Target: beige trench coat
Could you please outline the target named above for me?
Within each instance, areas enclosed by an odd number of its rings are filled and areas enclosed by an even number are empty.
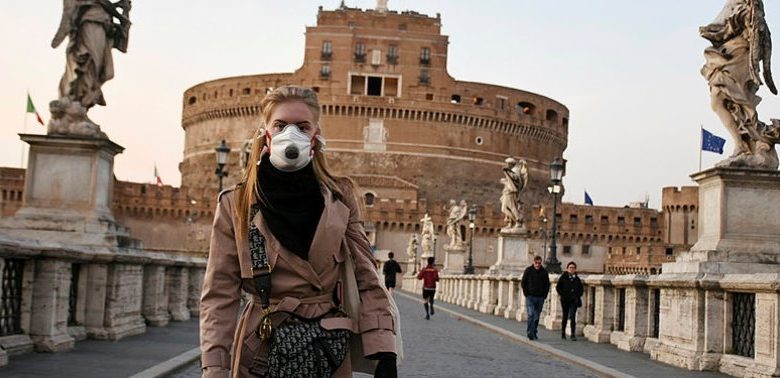
[[[324,314],[333,308],[332,293],[340,278],[339,271],[348,253],[352,254],[361,301],[360,317],[347,322],[362,340],[364,356],[380,352],[395,352],[395,334],[397,327],[391,314],[387,291],[381,285],[369,244],[360,222],[357,207],[352,193],[345,190],[345,200],[336,200],[328,189],[323,186],[325,205],[310,248],[308,261],[302,259],[282,246],[267,227],[260,211],[252,220],[266,240],[266,251],[272,270],[271,304],[273,309],[284,309],[309,318]],[[253,285],[248,240],[236,240],[233,206],[235,191],[228,189],[220,195],[214,221],[207,267],[203,285],[200,310],[200,328],[201,362],[205,377],[251,377],[248,366],[259,343],[256,333],[261,317],[261,306],[253,301],[248,303],[241,317],[237,318],[242,289],[257,298]],[[351,377],[349,355],[333,377]],[[347,319],[331,320],[331,326],[339,327]]]

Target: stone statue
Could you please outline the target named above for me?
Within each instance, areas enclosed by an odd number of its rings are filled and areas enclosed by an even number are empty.
[[[420,221],[422,222],[421,241],[422,252],[421,258],[425,258],[434,256],[434,247],[435,237],[434,226],[432,222],[432,218],[426,213],[424,217]]]
[[[504,220],[506,223],[505,230],[516,229],[521,229],[524,222],[524,217],[521,208],[520,193],[524,190],[527,185],[528,179],[528,172],[525,160],[518,161],[509,156],[505,161],[506,165],[503,169],[503,177],[499,180],[503,185],[502,193],[500,198],[501,210],[504,215]]]
[[[447,221],[446,231],[449,238],[449,248],[462,248],[464,238],[461,231],[460,226],[467,213],[468,206],[466,200],[461,200],[459,205],[455,200],[449,200],[449,206],[444,208],[449,211],[449,215]]]
[[[66,68],[59,85],[59,99],[49,104],[54,114],[55,108],[71,109],[70,118],[75,120],[70,125],[64,117],[57,118],[52,114],[53,122],[49,126],[49,133],[99,137],[99,127],[87,118],[86,112],[96,104],[102,105],[106,104],[101,88],[103,84],[114,76],[111,50],[115,48],[123,52],[127,51],[130,24],[129,13],[131,6],[131,0],[121,0],[114,2],[107,0],[64,0],[61,23],[51,43],[52,47],[56,48],[68,37],[66,52]]]
[[[418,243],[417,236],[416,234],[412,234],[409,240],[406,252],[408,257],[410,261],[415,262],[416,262],[417,249]]]
[[[721,12],[712,23],[699,28],[700,35],[711,42],[712,46],[705,49],[705,63],[700,73],[708,80],[711,94],[711,106],[734,140],[735,146],[732,156],[716,165],[765,169],[778,169],[778,158],[774,146],[780,139],[780,130],[775,119],[770,126],[759,121],[756,108],[761,100],[756,94],[761,84],[759,63],[762,63],[764,81],[771,92],[777,95],[777,90],[773,81],[770,68],[771,48],[771,41],[769,29],[765,20],[762,0],[727,0]]]
[[[243,144],[240,150],[239,157],[239,162],[241,170],[241,177],[245,177],[247,165],[248,163],[252,145],[253,143],[253,139],[249,137]],[[259,135],[264,135],[264,133],[260,131]]]

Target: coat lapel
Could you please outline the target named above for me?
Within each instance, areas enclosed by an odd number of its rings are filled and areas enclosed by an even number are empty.
[[[321,276],[326,272],[331,271],[334,265],[334,255],[340,251],[341,243],[345,233],[348,221],[349,213],[348,207],[342,202],[334,198],[331,192],[327,187],[323,186],[323,194],[325,198],[325,205],[323,213],[311,244],[309,255],[309,261],[314,270]]]

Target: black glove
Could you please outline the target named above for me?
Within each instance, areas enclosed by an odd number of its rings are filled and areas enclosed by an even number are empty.
[[[374,377],[377,378],[398,378],[397,372],[396,359],[397,357],[395,353],[389,352],[381,352],[366,357],[366,358],[379,361],[376,367]]]

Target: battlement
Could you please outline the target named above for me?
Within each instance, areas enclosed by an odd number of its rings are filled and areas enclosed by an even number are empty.
[[[699,189],[698,186],[685,186],[681,187],[664,187],[662,190],[662,208],[666,211],[695,211],[698,207],[698,193]]]

